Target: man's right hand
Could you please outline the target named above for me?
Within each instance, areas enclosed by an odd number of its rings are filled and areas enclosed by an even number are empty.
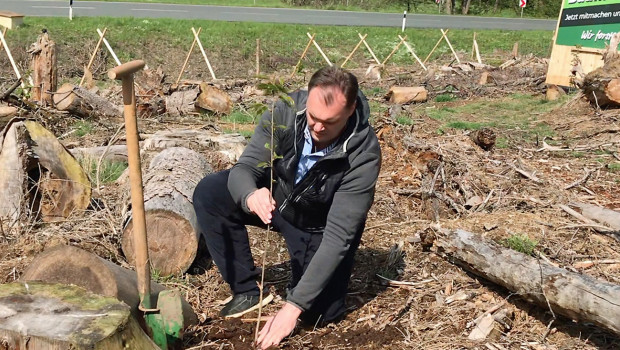
[[[248,209],[255,214],[266,224],[270,224],[272,217],[272,213],[275,209],[276,202],[271,196],[269,189],[265,188],[260,188],[248,196],[246,203]]]

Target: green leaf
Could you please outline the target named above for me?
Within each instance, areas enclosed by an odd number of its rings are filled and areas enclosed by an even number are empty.
[[[281,100],[285,103],[290,107],[294,107],[295,104],[293,99],[290,96],[283,92],[279,96],[280,100]]]
[[[254,103],[249,109],[249,110],[253,115],[257,117],[260,116],[268,110],[268,106],[264,105],[266,104],[258,103]]]
[[[265,168],[269,167],[269,162],[261,162],[256,165],[261,168]]]
[[[268,149],[271,149],[270,144],[271,143],[265,143],[264,147]]]

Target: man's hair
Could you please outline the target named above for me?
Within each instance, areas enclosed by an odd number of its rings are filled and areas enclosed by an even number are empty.
[[[334,66],[328,66],[320,69],[314,73],[309,82],[308,87],[309,93],[313,88],[318,86],[324,88],[328,87],[337,88],[342,92],[346,99],[346,107],[352,107],[356,100],[359,88],[357,78],[351,73],[341,68]],[[326,91],[325,98],[326,105],[330,105],[333,101],[333,96],[330,91]]]

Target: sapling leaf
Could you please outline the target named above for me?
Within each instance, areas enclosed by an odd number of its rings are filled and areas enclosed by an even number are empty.
[[[257,164],[257,167],[264,168],[270,167],[269,166],[269,162],[261,162]]]
[[[290,107],[293,107],[295,104],[294,100],[288,95],[284,92],[279,95],[280,100],[281,100],[285,103]]]
[[[268,109],[268,108],[265,104],[259,103],[255,103],[249,109],[250,111],[254,116],[258,117],[265,113]]]
[[[264,147],[268,149],[271,149],[270,144],[271,143],[265,143]]]

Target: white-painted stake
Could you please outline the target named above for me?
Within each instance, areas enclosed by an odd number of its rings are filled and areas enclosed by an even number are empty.
[[[205,51],[198,36],[198,34],[194,28],[192,26],[192,31],[203,56],[205,60],[213,80],[216,80],[216,77],[207,56]]]
[[[112,56],[118,66],[122,65],[120,61],[113,50],[110,45],[106,38],[104,37],[104,33],[98,28],[97,27],[97,32],[102,39],[104,44]]]
[[[403,15],[402,26],[401,32],[404,32],[406,25],[406,15],[407,11],[405,10]]]
[[[69,19],[72,20],[73,16],[73,9],[72,4],[73,6],[73,0],[70,0],[69,13]]]

